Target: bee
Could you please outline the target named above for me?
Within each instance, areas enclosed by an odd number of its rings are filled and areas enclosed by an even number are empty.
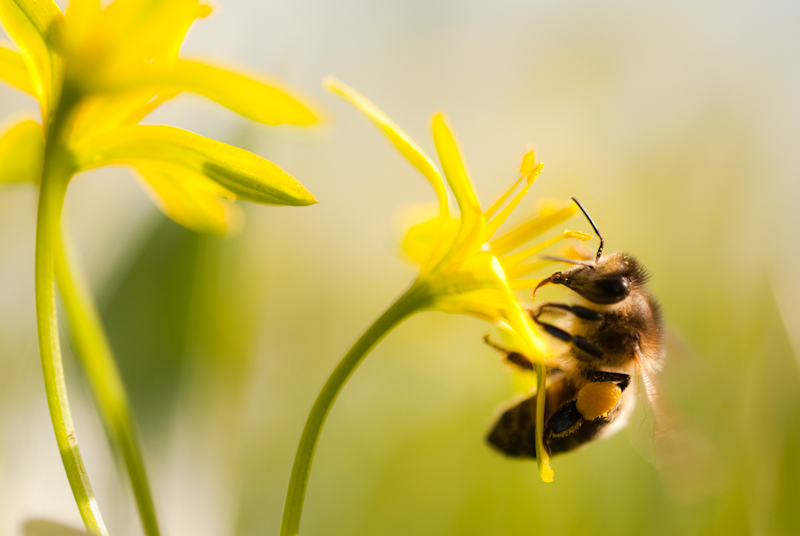
[[[569,269],[556,272],[538,284],[535,291],[547,284],[563,285],[577,295],[573,303],[545,302],[529,310],[532,320],[549,336],[567,345],[568,350],[560,358],[557,365],[547,367],[547,383],[545,399],[543,443],[550,455],[569,452],[597,439],[609,436],[626,426],[636,403],[636,391],[645,396],[649,394],[650,377],[661,368],[664,359],[662,318],[656,299],[646,285],[649,276],[642,265],[628,253],[618,252],[603,255],[604,240],[593,220],[578,200],[572,198],[598,235],[600,242],[594,261],[554,258],[549,259],[572,263]],[[500,415],[486,438],[490,444],[508,456],[537,458],[535,428],[537,397],[533,395],[512,406]],[[531,370],[532,364],[523,356],[486,341],[503,352],[508,363]]]

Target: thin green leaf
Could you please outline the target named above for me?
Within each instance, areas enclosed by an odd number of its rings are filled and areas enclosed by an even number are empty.
[[[96,168],[105,165],[137,165],[169,164],[206,177],[216,182],[231,192],[239,199],[265,204],[303,206],[316,203],[314,196],[297,180],[278,166],[250,152],[178,128],[156,125],[135,125],[108,134],[99,139],[89,140],[73,149],[78,169]]]

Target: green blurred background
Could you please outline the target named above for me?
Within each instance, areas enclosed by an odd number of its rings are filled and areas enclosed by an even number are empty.
[[[327,375],[356,338],[409,284],[415,272],[398,257],[397,210],[435,199],[426,183],[356,111],[320,90],[322,76],[333,74],[373,100],[431,154],[430,117],[444,110],[461,142],[478,193],[486,205],[514,178],[523,151],[532,143],[547,166],[523,208],[532,211],[535,197],[579,197],[601,227],[609,249],[632,251],[650,269],[670,333],[671,361],[662,378],[669,402],[707,438],[726,473],[723,489],[712,498],[688,504],[667,494],[657,472],[637,454],[624,433],[553,461],[555,482],[540,483],[533,464],[504,459],[487,447],[482,439],[499,406],[514,396],[512,376],[480,338],[492,329],[476,320],[437,313],[416,316],[396,330],[371,354],[343,392],[325,427],[312,471],[302,528],[308,535],[724,534],[787,535],[800,533],[800,377],[800,294],[798,229],[800,113],[800,4],[795,2],[475,1],[218,1],[219,11],[191,29],[183,52],[267,74],[308,96],[327,112],[327,125],[313,132],[261,127],[187,95],[147,120],[172,124],[251,149],[288,169],[321,201],[308,209],[249,206],[245,232],[229,239],[198,236],[162,217],[127,171],[90,172],[76,179],[68,195],[68,217],[135,407],[165,535],[277,535],[292,459],[307,412]],[[22,186],[0,192],[0,534],[20,535],[23,520],[38,517],[81,526],[50,429],[36,346],[33,301],[34,190]],[[121,481],[79,371],[70,355],[66,364],[78,434],[99,501],[113,535],[142,534],[126,482]],[[32,99],[1,86],[0,117],[33,107]],[[578,217],[569,226],[589,230]]]

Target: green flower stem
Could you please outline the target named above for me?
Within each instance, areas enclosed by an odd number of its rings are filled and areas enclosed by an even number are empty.
[[[291,475],[284,509],[280,536],[296,536],[299,531],[300,521],[311,465],[322,427],[333,404],[344,385],[372,348],[393,329],[409,316],[426,308],[424,287],[414,285],[378,318],[358,340],[346,354],[325,383],[315,402],[307,419],[297,451]]]
[[[73,254],[66,233],[62,232],[62,240],[56,252],[55,263],[55,273],[59,291],[67,313],[76,354],[86,374],[107,433],[126,467],[134,493],[145,533],[149,536],[160,536],[153,500],[138,440],[138,436],[127,396],[109,344],[105,335],[96,307]]]
[[[71,160],[62,142],[63,129],[71,110],[70,99],[63,98],[48,126],[37,217],[35,256],[35,286],[38,335],[46,395],[58,446],[71,488],[87,531],[97,536],[106,536],[107,532],[94,496],[78,445],[68,401],[60,348],[56,309],[54,274],[54,257],[60,238],[60,220],[66,188],[73,171]]]

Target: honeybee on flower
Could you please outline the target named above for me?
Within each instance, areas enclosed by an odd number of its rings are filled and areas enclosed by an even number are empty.
[[[536,254],[564,239],[588,240],[592,236],[581,232],[568,230],[549,240],[533,243],[535,238],[576,214],[577,207],[570,203],[550,203],[537,215],[503,233],[497,232],[526,194],[542,170],[544,164],[536,161],[534,151],[529,151],[523,156],[517,180],[485,211],[481,209],[455,139],[442,114],[435,114],[432,126],[435,145],[448,184],[457,202],[458,213],[449,205],[444,181],[434,162],[389,119],[364,97],[338,81],[329,78],[325,86],[350,102],[379,127],[403,156],[427,178],[437,195],[440,214],[433,218],[410,228],[402,243],[405,253],[419,265],[419,275],[407,293],[413,296],[415,311],[433,310],[474,316],[503,328],[515,342],[524,358],[539,369],[552,353],[548,343],[515,294],[515,290],[534,289],[541,279],[526,279],[530,273],[546,268],[556,262],[548,259],[529,260]],[[538,459],[540,474],[545,482],[553,479],[548,459],[545,455]],[[545,374],[538,374],[541,389]]]
[[[395,147],[428,181],[436,193],[439,210],[438,215],[409,229],[402,243],[403,250],[419,267],[418,275],[405,293],[372,324],[343,358],[321,390],[307,420],[297,452],[287,495],[281,532],[282,536],[297,535],[314,450],[326,416],[344,384],[373,346],[398,324],[413,314],[433,310],[474,316],[505,329],[522,358],[537,372],[538,397],[543,398],[545,393],[545,361],[552,355],[548,343],[515,294],[516,290],[535,288],[541,280],[525,278],[529,273],[550,266],[554,261],[546,259],[528,261],[531,257],[563,239],[590,239],[590,235],[575,231],[566,231],[549,240],[534,242],[537,237],[574,215],[578,208],[569,202],[552,205],[503,234],[498,232],[533,184],[543,168],[531,151],[523,156],[519,179],[486,210],[482,209],[473,188],[455,138],[442,114],[435,114],[432,124],[434,142],[444,175],[444,180],[437,165],[393,122],[365,97],[331,77],[325,81],[326,88],[348,101],[370,119]],[[540,477],[545,481],[552,481],[553,474],[546,451],[541,447],[542,436],[537,434],[540,455],[537,459]],[[445,178],[458,206],[453,208],[448,199]],[[539,431],[544,415],[544,402],[536,417]]]

